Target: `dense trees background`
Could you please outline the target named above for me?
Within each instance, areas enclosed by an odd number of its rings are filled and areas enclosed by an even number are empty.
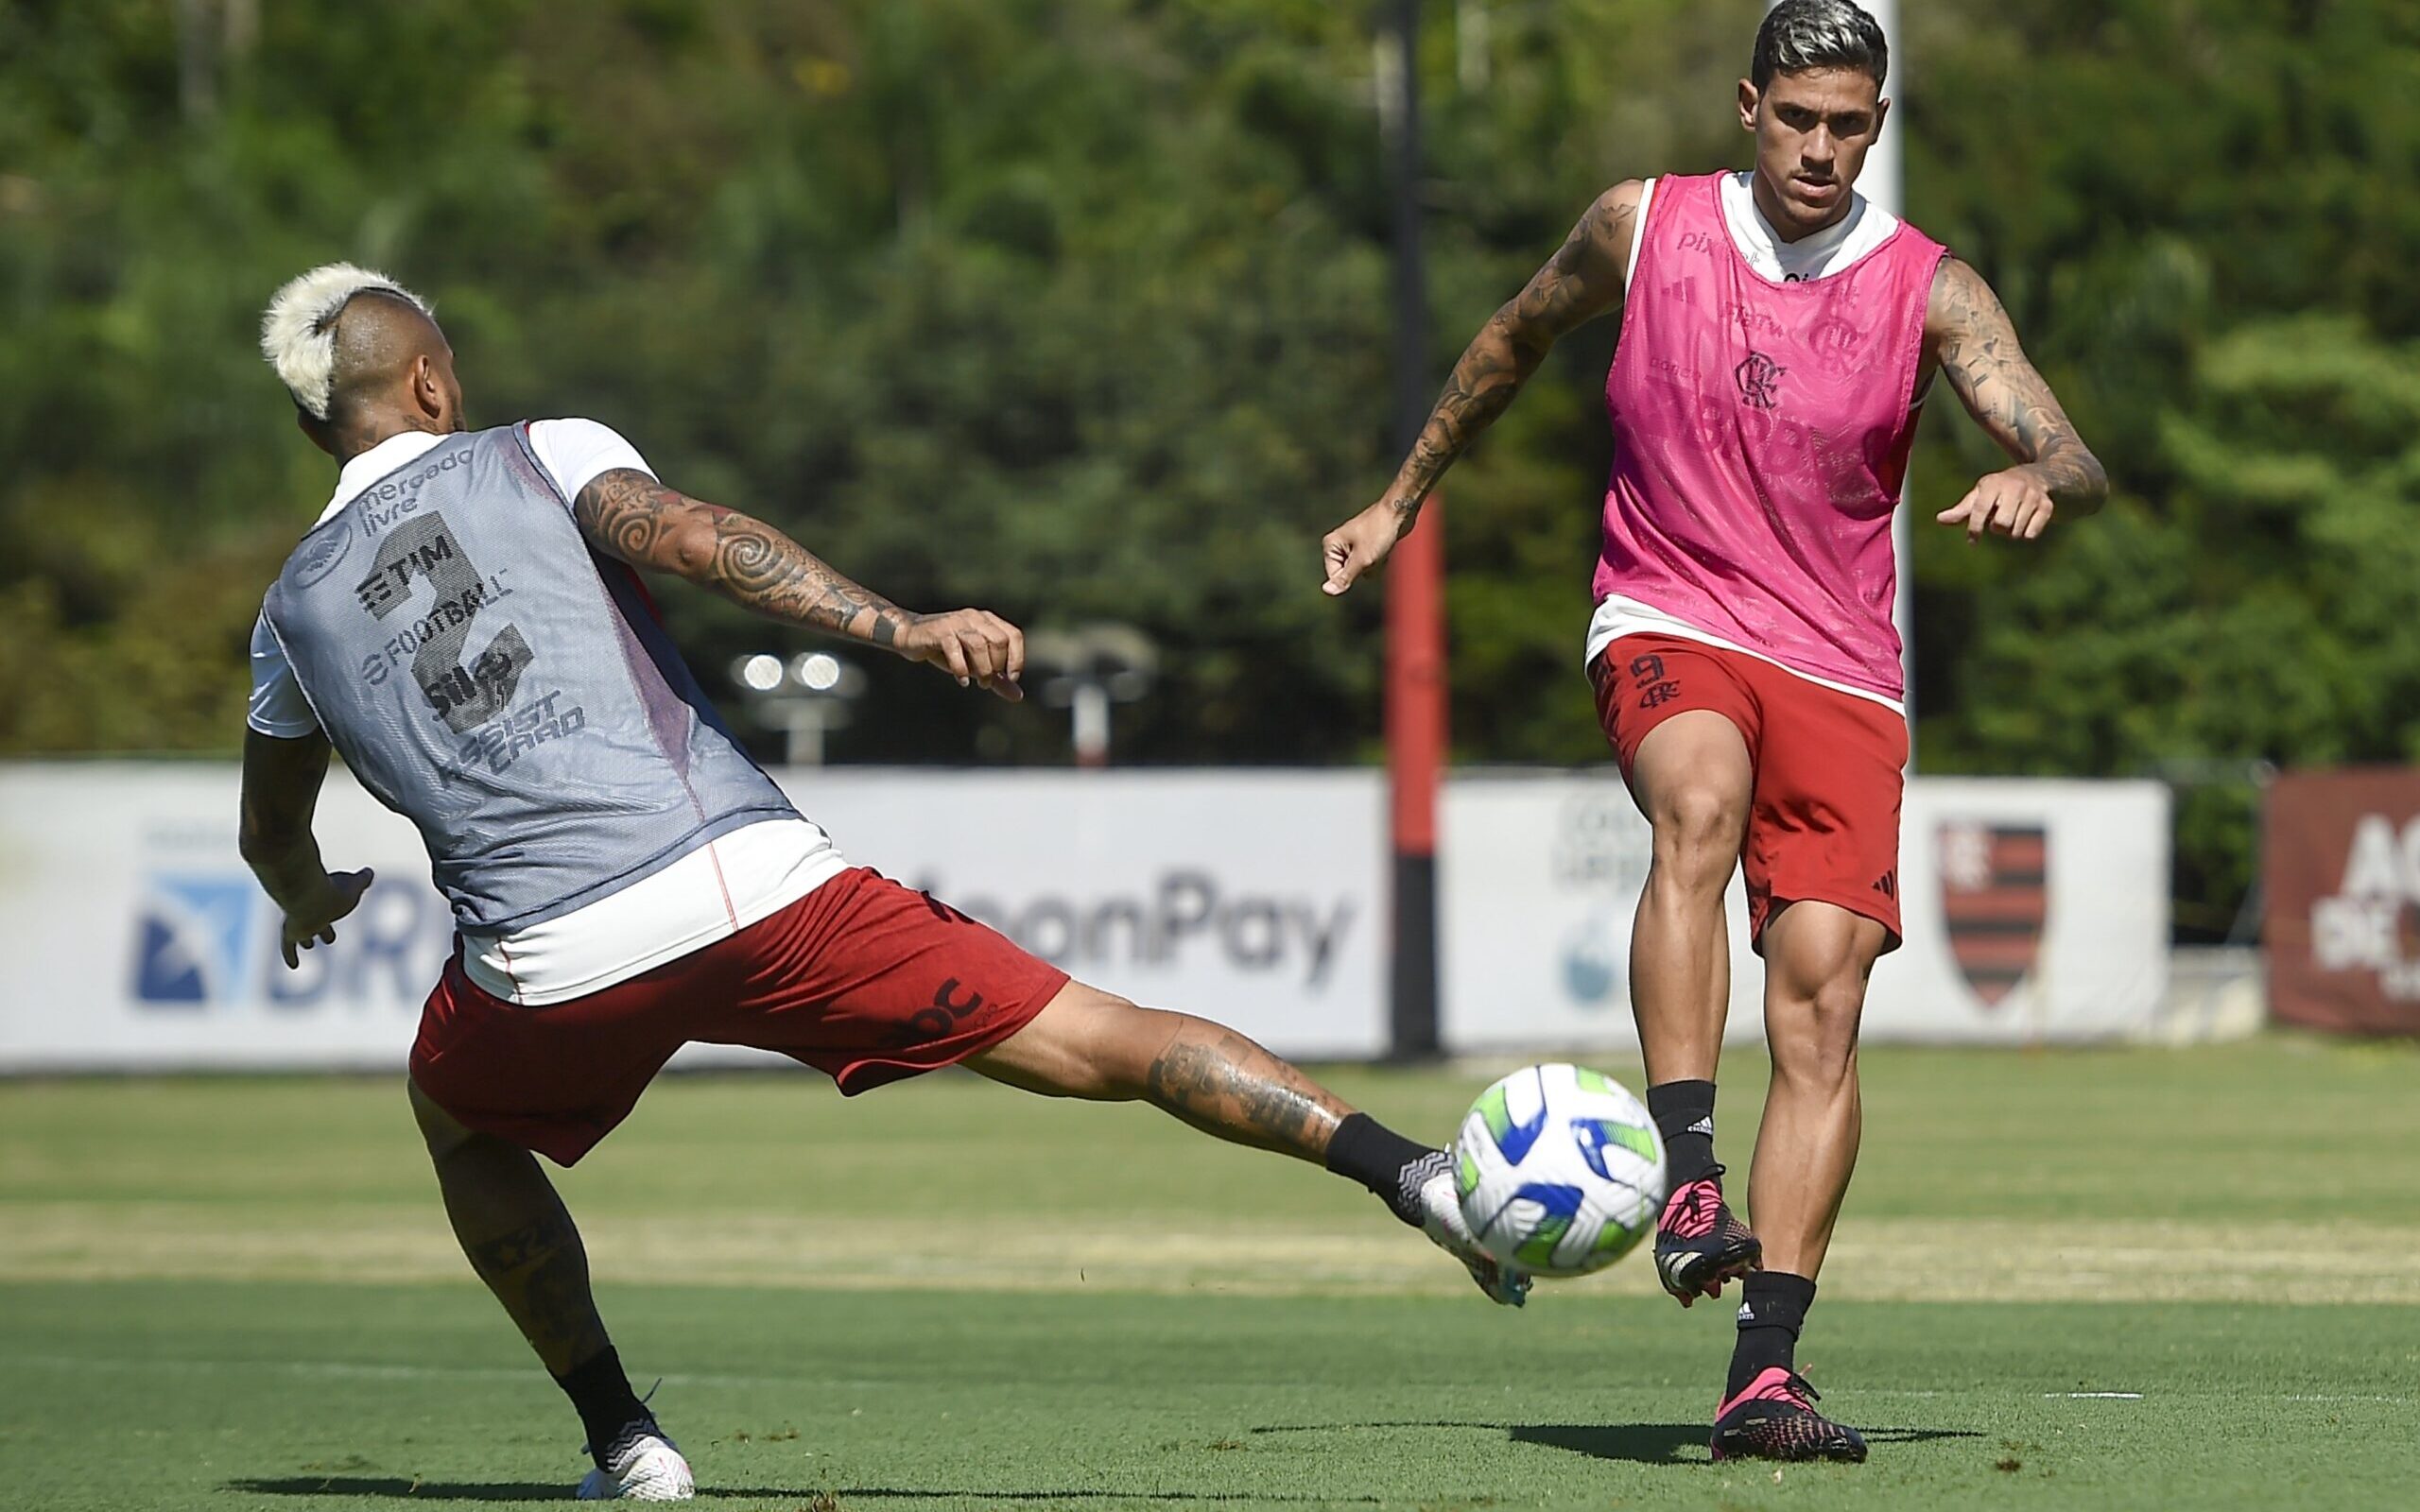
[[[1120,760],[1329,763],[1375,755],[1378,597],[1318,594],[1315,541],[1389,474],[1386,217],[1368,14],[1322,0],[16,0],[0,27],[0,751],[230,750],[240,728],[243,643],[260,591],[331,481],[251,345],[258,306],[284,276],[337,255],[384,266],[439,301],[480,421],[579,412],[615,423],[682,487],[762,512],[904,603],[985,603],[1034,626],[1132,621],[1164,648],[1153,696],[1120,713]],[[2223,930],[2249,870],[2253,765],[2420,757],[2420,10],[2341,0],[1931,0],[1906,8],[1910,212],[1990,276],[2118,483],[2111,511],[2025,550],[1918,527],[1919,762],[1930,771],[2172,775],[2183,787],[2179,923]],[[1730,105],[1757,0],[1434,0],[1424,45],[1435,373],[1609,180],[1745,161]],[[1448,487],[1455,748],[1464,761],[1587,763],[1601,755],[1576,663],[1605,445],[1597,397],[1611,330],[1577,336]],[[886,662],[834,755],[852,761],[1064,761],[1063,715],[986,702]],[[1920,521],[1996,463],[1987,442],[1946,403],[1929,417],[1913,483]],[[783,637],[696,595],[667,609],[705,667]]]

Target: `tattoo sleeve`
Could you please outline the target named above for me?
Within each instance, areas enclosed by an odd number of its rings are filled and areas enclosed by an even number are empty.
[[[1186,1019],[1150,1064],[1148,1090],[1150,1102],[1187,1124],[1233,1143],[1287,1153],[1310,1161],[1319,1161],[1346,1109],[1326,1092],[1248,1039],[1203,1021]]]
[[[1454,461],[1510,404],[1558,338],[1583,322],[1620,306],[1638,203],[1639,187],[1632,182],[1607,192],[1587,210],[1560,249],[1516,296],[1495,313],[1461,356],[1388,496],[1399,513],[1412,515]]]
[[[2012,458],[2032,470],[2045,489],[2061,504],[2095,507],[2106,496],[2105,471],[2082,439],[2050,388],[2024,353],[2006,310],[1984,280],[1968,265],[1953,257],[1943,260],[1931,291],[1927,322],[1936,359],[1963,405]]]
[[[565,1369],[605,1347],[606,1334],[592,1299],[585,1251],[567,1215],[558,1211],[501,1237],[464,1246],[470,1262],[551,1369]]]
[[[762,615],[889,646],[901,628],[917,618],[828,566],[781,531],[749,515],[689,497],[635,470],[618,469],[602,473],[582,489],[573,507],[578,524],[594,549],[636,567],[665,571],[702,585]]]

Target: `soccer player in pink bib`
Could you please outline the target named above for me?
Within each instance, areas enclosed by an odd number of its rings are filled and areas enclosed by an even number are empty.
[[[1391,489],[1323,541],[1325,591],[1340,594],[1388,555],[1446,468],[1510,403],[1559,335],[1615,310],[1623,322],[1605,394],[1616,442],[1585,654],[1601,723],[1652,832],[1651,863],[1632,941],[1633,993],[1652,1108],[1669,1151],[1672,1186],[1654,1251],[1661,1282],[1685,1306],[1743,1279],[1736,1349],[1712,1432],[1715,1457],[1864,1459],[1863,1437],[1822,1414],[1793,1355],[1859,1143],[1857,1033],[1869,972],[1900,941],[1896,860],[1907,736],[1891,528],[1920,410],[1938,375],[2014,460],[1935,518],[1944,524],[2031,541],[2056,519],[2098,509],[2106,476],[2020,347],[2006,312],[1977,271],[1852,189],[1888,114],[1886,38],[1869,14],[1847,0],[1786,0],[1765,18],[1737,105],[1757,149],[1751,172],[1623,182],[1598,198],[1556,254],[1473,340]],[[1766,966],[1765,1016],[1773,1071],[1748,1184],[1753,1230],[1727,1207],[1712,1132],[1716,1073],[1730,987],[1722,895],[1735,866],[1744,867],[1753,940]]]

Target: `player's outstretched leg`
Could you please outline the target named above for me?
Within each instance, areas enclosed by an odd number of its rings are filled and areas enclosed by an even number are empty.
[[[687,1500],[695,1493],[689,1467],[629,1383],[594,1304],[584,1249],[573,1221],[535,1158],[525,1148],[467,1129],[414,1085],[410,1100],[435,1167],[450,1222],[468,1259],[572,1401],[585,1427],[593,1466],[577,1489],[579,1499]]]
[[[1633,995],[1648,1074],[1647,1103],[1666,1144],[1670,1190],[1656,1230],[1654,1257],[1660,1282],[1685,1308],[1702,1296],[1720,1297],[1724,1285],[1759,1263],[1759,1241],[1724,1203],[1721,1167],[1714,1157],[1715,1076],[1730,993],[1730,955],[1722,897],[1739,859],[1753,791],[1754,768],[1743,736],[1728,715],[1711,709],[1694,709],[1667,717],[1640,741],[1630,778],[1651,831],[1651,868],[1639,905],[1632,947]]]
[[[1371,1189],[1404,1222],[1419,1228],[1467,1268],[1483,1292],[1501,1304],[1522,1306],[1530,1283],[1528,1275],[1499,1264],[1474,1241],[1461,1214],[1449,1157],[1444,1152],[1405,1138],[1353,1108],[1294,1067],[1241,1035],[1201,1018],[1138,1006],[1112,994],[1072,982],[1017,1033],[966,1063],[991,1078],[1037,1093],[1109,1101],[1143,1100],[1216,1137],[1321,1164]]]
[[[1801,902],[1782,909],[1766,930],[1767,1021],[1773,1073],[1752,1170],[1750,1204],[1765,1243],[1766,1269],[1746,1279],[1735,1353],[1711,1441],[1716,1456],[1863,1461],[1867,1447],[1857,1431],[1828,1419],[1815,1405],[1815,1393],[1796,1368],[1794,1351],[1855,1161],[1861,1128],[1856,1055],[1865,982],[1887,939],[1883,925],[1825,902]]]

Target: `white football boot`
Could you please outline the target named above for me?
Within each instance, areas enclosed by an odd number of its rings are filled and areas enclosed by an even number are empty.
[[[1476,1241],[1461,1211],[1450,1156],[1443,1151],[1420,1163],[1434,1166],[1434,1172],[1421,1177],[1418,1194],[1423,1217],[1421,1228],[1431,1241],[1465,1266],[1476,1283],[1495,1302],[1512,1307],[1524,1306],[1531,1285],[1531,1276],[1516,1267],[1502,1264]]]
[[[677,1447],[650,1418],[619,1437],[605,1457],[606,1469],[592,1468],[578,1486],[577,1500],[688,1501],[696,1494],[692,1471]]]

